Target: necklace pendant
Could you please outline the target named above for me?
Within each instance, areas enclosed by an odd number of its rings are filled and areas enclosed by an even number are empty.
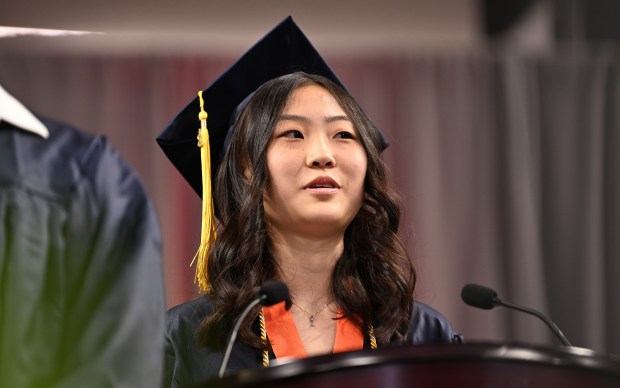
[[[312,316],[309,316],[310,327],[315,327],[314,320],[315,320],[315,316],[314,315],[310,315]]]

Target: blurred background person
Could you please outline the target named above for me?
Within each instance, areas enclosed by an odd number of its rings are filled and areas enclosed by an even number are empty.
[[[164,303],[163,280],[161,270],[161,235],[154,210],[138,177],[104,137],[87,134],[70,126],[33,114],[0,86],[0,387],[153,387],[159,385],[162,362]]]

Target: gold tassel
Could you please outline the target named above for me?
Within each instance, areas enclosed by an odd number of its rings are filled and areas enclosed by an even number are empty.
[[[202,126],[198,131],[198,146],[201,150],[201,160],[202,182],[203,191],[202,196],[202,218],[200,246],[191,263],[190,266],[196,262],[195,284],[197,280],[201,292],[207,292],[210,287],[208,283],[207,270],[208,255],[213,244],[216,238],[216,231],[211,179],[211,164],[209,140],[209,134],[207,128],[207,113],[204,109],[204,101],[202,97],[202,91],[199,91],[200,111],[198,117]]]

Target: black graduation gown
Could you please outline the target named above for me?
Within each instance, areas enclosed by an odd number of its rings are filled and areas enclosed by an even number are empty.
[[[48,140],[4,122],[0,126],[0,387],[152,387],[160,385],[163,360],[163,332],[165,328],[165,303],[161,262],[161,236],[154,210],[137,176],[103,137],[89,135],[64,125],[40,118],[50,132]]]
[[[218,371],[224,353],[198,344],[196,335],[199,324],[213,309],[212,305],[205,297],[174,307],[168,311],[168,326],[166,332],[166,353],[164,387],[180,387],[191,386],[217,377]],[[463,337],[454,331],[448,321],[438,312],[426,304],[415,302],[408,336],[405,342],[409,344],[438,343],[463,343]],[[246,368],[258,368],[262,366],[261,352],[236,342],[233,348],[226,370],[227,374]],[[364,348],[370,348],[369,339],[366,337]],[[273,352],[269,358],[274,358]]]

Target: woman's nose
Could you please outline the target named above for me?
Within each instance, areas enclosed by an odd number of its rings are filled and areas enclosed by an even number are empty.
[[[314,167],[334,167],[336,163],[333,152],[331,148],[328,139],[321,137],[312,140],[309,145],[307,157],[307,165]]]

